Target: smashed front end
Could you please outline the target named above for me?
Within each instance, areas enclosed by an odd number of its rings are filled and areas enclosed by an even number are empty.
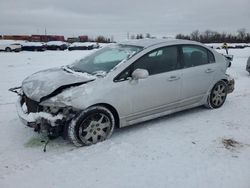
[[[62,107],[48,106],[44,106],[40,103],[31,99],[27,97],[20,87],[16,88],[11,88],[10,91],[17,93],[19,96],[16,106],[19,118],[21,119],[24,124],[32,128],[34,128],[34,131],[48,135],[51,138],[55,138],[59,136],[63,136],[65,139],[67,135],[67,127],[72,118],[74,117],[77,112],[76,110],[75,110],[71,107]]]
[[[78,112],[69,104],[65,104],[63,100],[60,102],[54,101],[50,101],[51,98],[60,94],[66,90],[74,87],[78,86],[94,81],[96,77],[90,75],[86,73],[76,73],[70,70],[65,67],[59,67],[45,70],[35,73],[24,79],[21,87],[12,88],[9,90],[15,93],[19,96],[17,103],[17,108],[18,114],[21,120],[28,126],[34,128],[35,131],[43,133],[47,133],[48,136],[52,138],[62,135],[62,136],[66,137],[67,127],[70,121]]]

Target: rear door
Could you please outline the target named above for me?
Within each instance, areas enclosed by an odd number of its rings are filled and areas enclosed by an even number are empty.
[[[185,100],[187,103],[185,104],[191,103],[189,104],[195,103],[200,101],[207,92],[213,81],[216,70],[216,65],[214,56],[212,52],[211,52],[207,49],[201,46],[195,45],[182,45],[181,47],[182,59],[183,70],[181,98],[181,100]]]

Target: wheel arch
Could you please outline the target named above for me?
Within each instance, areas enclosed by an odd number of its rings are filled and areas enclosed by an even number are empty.
[[[220,81],[224,81],[227,85],[228,84],[228,80],[227,79],[223,79]]]
[[[10,51],[14,50],[9,46],[7,46],[6,48],[5,46],[5,50],[6,52],[9,48]]]
[[[215,107],[211,107],[210,100],[210,94],[213,89],[216,85],[217,84],[220,82],[223,82],[227,87],[228,83],[228,80],[223,78],[219,80],[218,80],[212,85],[207,94],[205,98],[204,97],[205,103],[205,107],[209,108],[213,108]]]

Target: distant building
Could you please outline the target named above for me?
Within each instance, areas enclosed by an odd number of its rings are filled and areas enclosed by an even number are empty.
[[[2,38],[0,39],[11,40],[24,40],[36,42],[40,42],[57,41],[65,41],[65,40],[64,36],[56,35],[30,35],[32,36],[28,35],[4,35],[0,37]]]
[[[4,35],[3,34],[2,39],[9,40],[26,40],[30,41],[31,40],[31,36],[27,35]]]
[[[64,36],[56,35],[31,35],[31,41],[38,42],[42,42],[57,41],[65,41],[65,40]]]
[[[88,36],[86,35],[82,36],[80,36],[78,37],[80,42],[88,42]]]

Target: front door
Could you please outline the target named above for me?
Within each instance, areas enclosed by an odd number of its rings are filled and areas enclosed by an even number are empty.
[[[169,106],[173,105],[178,102],[180,98],[181,82],[182,79],[181,74],[181,70],[178,70],[179,65],[178,50],[177,46],[171,46],[157,49],[143,56],[136,61],[123,72],[118,79],[122,80],[121,82],[117,81],[117,87],[126,93],[124,93],[125,98],[121,99],[125,101],[128,100],[126,104],[130,103],[130,111],[128,114],[128,120],[136,119],[145,116],[154,114],[159,113],[166,110]],[[149,77],[145,79],[141,79],[137,80],[131,79],[132,72],[137,69],[146,69],[149,73]]]

